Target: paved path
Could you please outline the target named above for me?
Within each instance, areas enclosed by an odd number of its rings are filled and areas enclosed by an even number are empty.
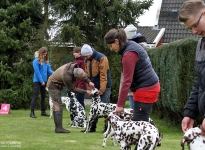
[[[85,106],[86,105],[91,105],[92,101],[92,99],[84,99]]]

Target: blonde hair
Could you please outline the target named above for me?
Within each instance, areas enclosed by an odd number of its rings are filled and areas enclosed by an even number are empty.
[[[194,17],[200,13],[201,13],[201,10],[205,9],[205,5],[204,1],[200,0],[189,0],[185,2],[184,2],[181,7],[179,13],[178,17],[178,21],[184,23],[191,17],[189,16],[193,16]]]
[[[48,48],[46,47],[42,47],[37,51],[39,52],[38,59],[39,64],[41,64],[45,61],[48,65],[49,62],[49,58],[47,53],[46,57],[44,57],[44,53],[47,52],[48,54]]]

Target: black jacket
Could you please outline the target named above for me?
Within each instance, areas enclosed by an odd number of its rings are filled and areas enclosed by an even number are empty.
[[[190,96],[184,108],[184,115],[185,117],[189,117],[193,119],[195,119],[198,114],[200,114],[204,116],[205,118],[205,51],[204,46],[205,42],[203,40],[199,40],[196,50],[196,75]]]

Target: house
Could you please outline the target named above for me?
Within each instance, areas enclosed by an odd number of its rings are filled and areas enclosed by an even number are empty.
[[[157,47],[163,44],[165,44],[178,40],[186,38],[199,38],[200,36],[192,34],[192,33],[188,31],[184,25],[179,23],[178,20],[178,12],[181,6],[186,0],[162,0],[159,16],[155,17],[158,18],[157,24],[153,27],[147,26],[139,26],[137,27],[138,31],[137,32],[141,33],[143,35],[147,38],[147,43],[149,44],[150,48],[155,47]]]

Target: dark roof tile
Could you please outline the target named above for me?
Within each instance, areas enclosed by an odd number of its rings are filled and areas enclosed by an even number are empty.
[[[179,10],[181,6],[186,0],[162,0],[162,3],[159,18],[158,23],[159,29],[164,28],[165,28],[165,32],[162,43],[169,43],[180,39],[189,38],[196,38],[200,36],[198,36],[188,32],[185,26],[180,24],[177,19],[178,18],[172,18],[171,15],[172,10]]]

